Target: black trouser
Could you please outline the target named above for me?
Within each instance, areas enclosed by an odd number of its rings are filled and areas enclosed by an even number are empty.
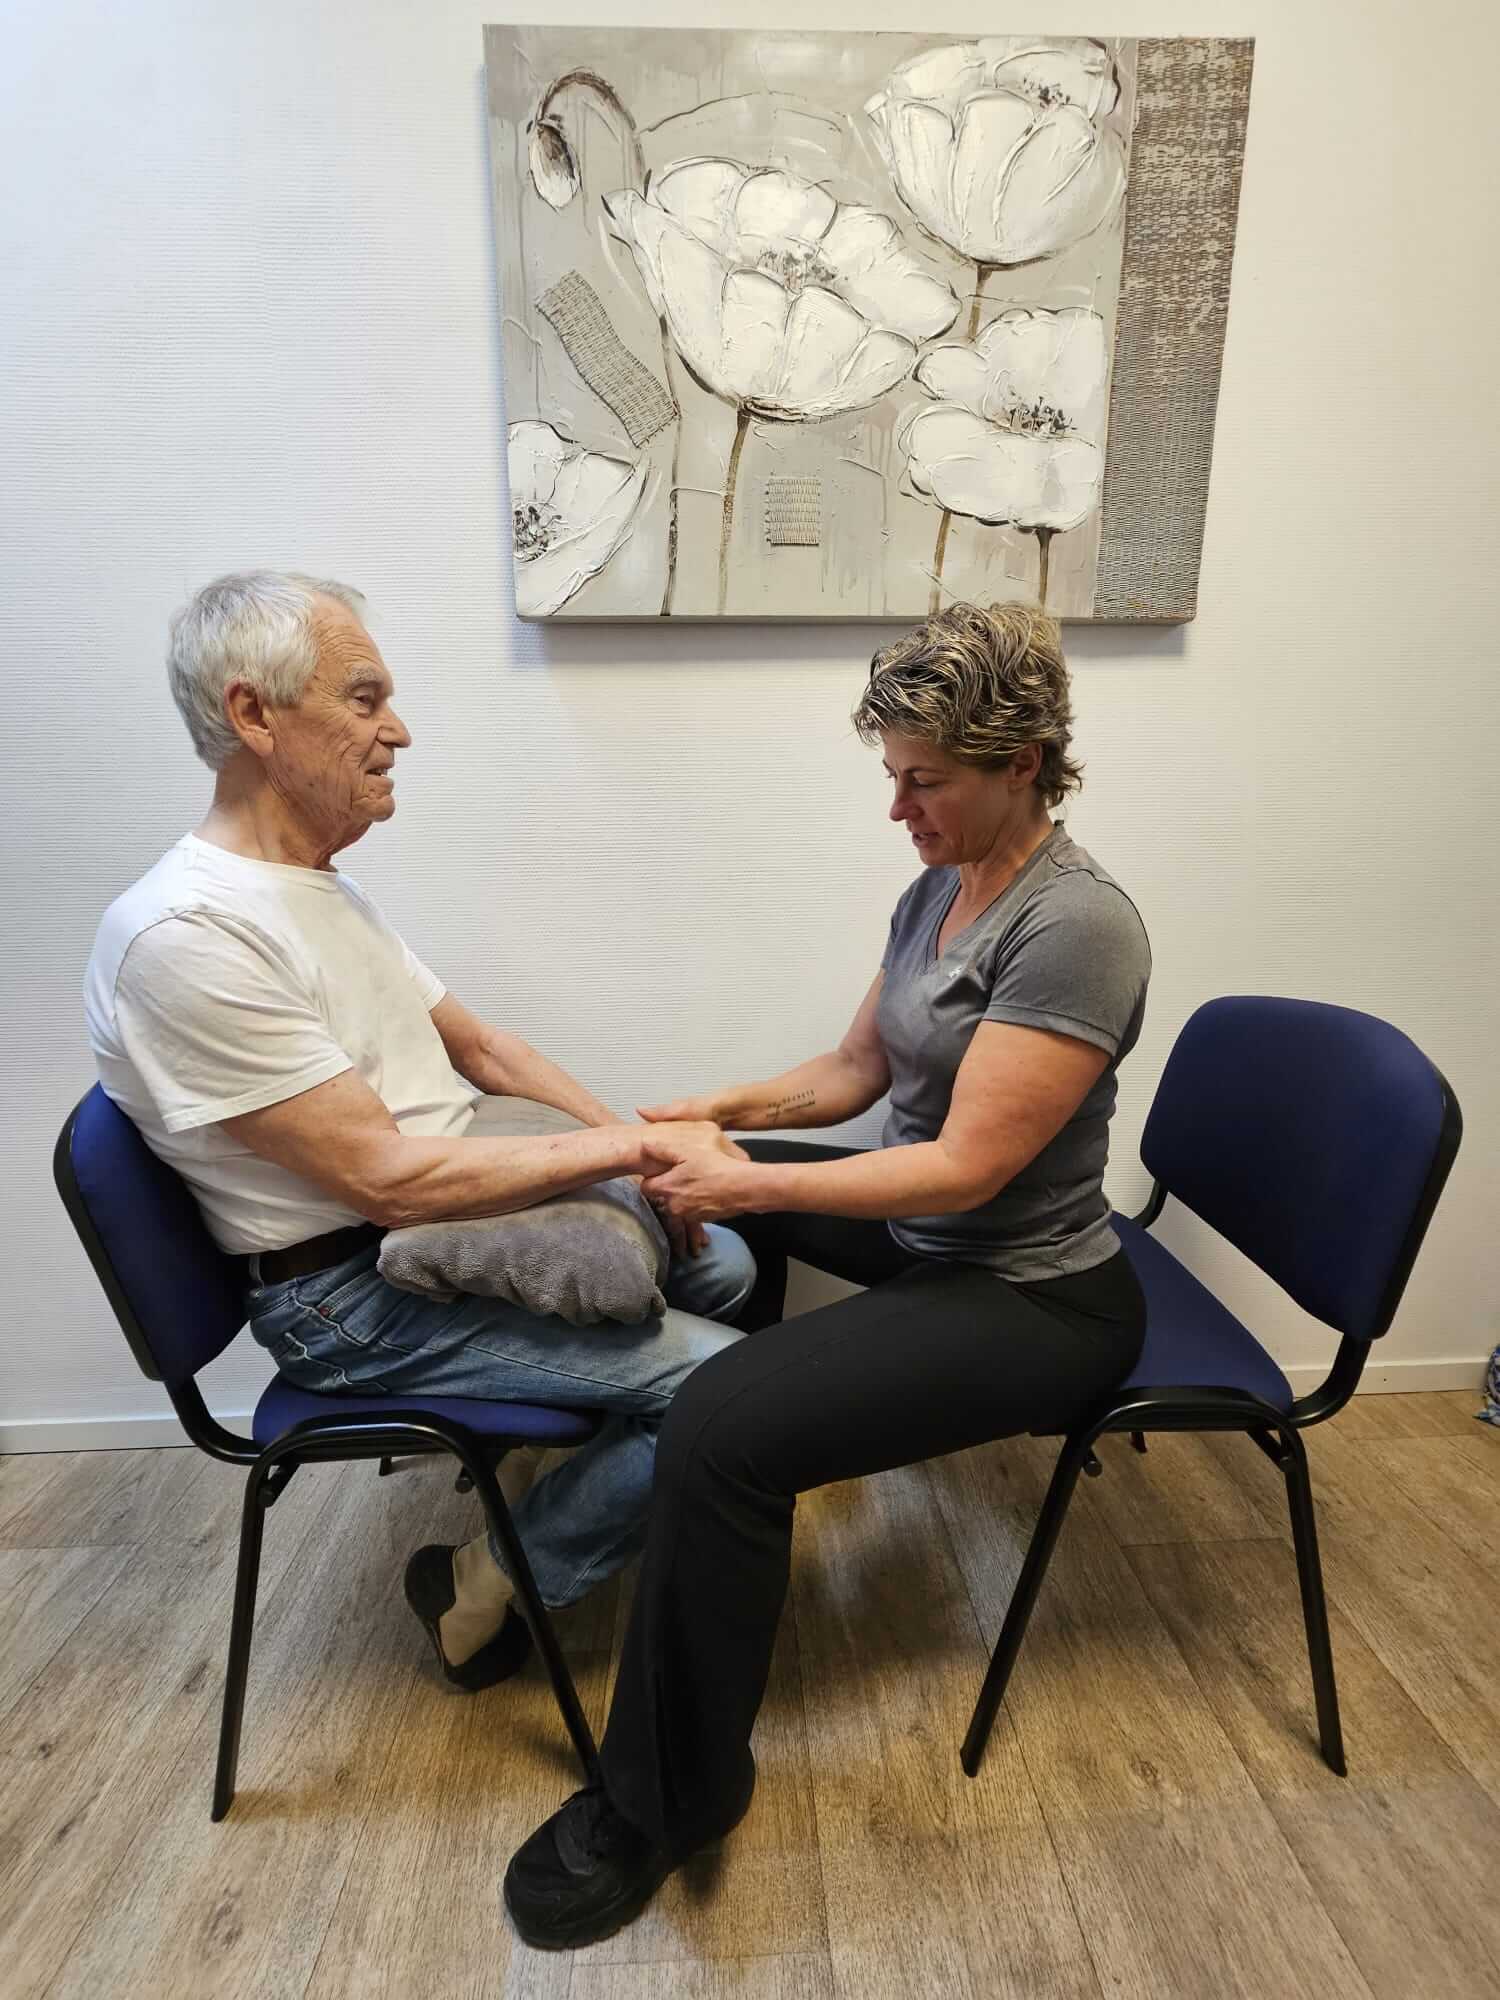
[[[605,1785],[616,1808],[654,1839],[684,1853],[723,1832],[750,1779],[750,1733],[763,1696],[788,1579],[795,1495],[822,1485],[912,1463],[1018,1432],[1064,1432],[1117,1387],[1138,1360],[1146,1316],[1140,1287],[1123,1251],[1089,1272],[1036,1283],[1012,1283],[976,1266],[914,1259],[895,1244],[885,1224],[787,1213],[734,1220],[759,1259],[761,1277],[739,1323],[764,1328],[695,1369],[676,1393],[660,1431],[648,1541],[602,1753]],[[871,1289],[780,1325],[788,1255]],[[754,1140],[757,1159],[833,1159],[851,1149]]]

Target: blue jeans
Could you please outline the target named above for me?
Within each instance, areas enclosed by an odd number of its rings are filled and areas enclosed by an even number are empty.
[[[251,1289],[246,1301],[251,1332],[295,1386],[319,1393],[410,1394],[504,1400],[608,1411],[610,1415],[594,1438],[535,1484],[513,1510],[515,1523],[545,1604],[562,1608],[623,1566],[643,1546],[659,1425],[677,1387],[694,1368],[741,1337],[716,1321],[732,1318],[748,1296],[755,1279],[755,1262],[739,1235],[712,1225],[709,1246],[695,1258],[674,1258],[664,1288],[669,1310],[634,1327],[611,1321],[580,1329],[557,1316],[538,1316],[498,1299],[463,1296],[445,1304],[389,1286],[376,1269],[378,1245],[320,1273]]]

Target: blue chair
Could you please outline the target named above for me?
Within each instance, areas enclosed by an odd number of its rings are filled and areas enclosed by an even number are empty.
[[[1388,1330],[1459,1146],[1463,1126],[1458,1103],[1445,1079],[1405,1035],[1377,1018],[1331,1005],[1268,997],[1224,997],[1202,1006],[1184,1026],[1166,1065],[1142,1138],[1141,1157],[1155,1179],[1151,1197],[1139,1216],[1112,1218],[1147,1296],[1147,1328],[1140,1363],[1112,1400],[1066,1437],[962,1748],[962,1767],[975,1776],[1080,1472],[1100,1471],[1093,1447],[1104,1433],[1128,1431],[1141,1451],[1148,1431],[1245,1431],[1282,1471],[1286,1481],[1323,1758],[1339,1776],[1346,1768],[1303,1428],[1337,1414],[1355,1391],[1373,1341]],[[1149,1232],[1170,1194],[1268,1273],[1302,1307],[1340,1334],[1340,1344],[1327,1380],[1300,1399],[1258,1340]]]
[[[252,1417],[252,1438],[234,1436],[210,1415],[194,1378],[233,1341],[245,1322],[243,1264],[214,1245],[187,1185],[151,1152],[128,1117],[95,1084],[64,1124],[53,1157],[58,1190],[138,1365],[149,1379],[162,1381],[191,1442],[218,1460],[248,1467],[212,1816],[221,1821],[234,1796],[265,1514],[304,1463],[378,1458],[384,1467],[393,1454],[452,1453],[477,1491],[527,1615],[562,1715],[589,1782],[597,1774],[597,1749],[496,1477],[494,1461],[508,1447],[521,1444],[572,1445],[594,1436],[601,1418],[592,1412],[453,1398],[324,1395],[304,1392],[278,1376],[265,1390]]]

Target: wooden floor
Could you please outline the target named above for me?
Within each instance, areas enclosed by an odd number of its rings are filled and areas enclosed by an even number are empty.
[[[553,2000],[915,2000],[915,1995],[1432,2000],[1500,1994],[1500,1432],[1473,1422],[1474,1394],[1367,1396],[1310,1438],[1351,1774],[1339,1781],[1319,1762],[1280,1477],[1246,1439],[1155,1438],[1146,1458],[1108,1439],[1103,1478],[1083,1482],[979,1780],[962,1777],[956,1752],[1054,1451],[1019,1440],[811,1496],[801,1504],[793,1597],[756,1743],[762,1781],[750,1816],[727,1844],[674,1878],[644,1919],[604,1945],[573,1956],[536,1954],[513,1941],[498,1900],[508,1854],[575,1782],[540,1671],[473,1699],[439,1684],[397,1582],[410,1548],[470,1532],[470,1509],[436,1463],[303,1470],[270,1515],[237,1804],[218,1828],[207,1817],[241,1478],[186,1449],[0,1459],[0,1993],[8,2000],[509,1996]],[[603,1718],[624,1593],[611,1588],[569,1616],[567,1639],[590,1714]]]

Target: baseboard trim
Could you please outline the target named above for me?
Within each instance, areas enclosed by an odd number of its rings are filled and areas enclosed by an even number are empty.
[[[41,1420],[0,1423],[0,1455],[11,1454],[186,1446],[190,1443],[176,1415],[168,1413],[87,1419]],[[250,1410],[212,1413],[226,1428],[247,1436],[251,1419]]]
[[[138,1416],[0,1423],[0,1455],[10,1454],[180,1446],[189,1443],[176,1416],[169,1414],[143,1414]],[[1440,1390],[1473,1390],[1477,1408],[1483,1400],[1483,1383],[1488,1356],[1469,1359],[1414,1359],[1368,1364],[1360,1385],[1360,1394],[1405,1393]],[[1305,1394],[1326,1377],[1327,1367],[1308,1364],[1287,1367],[1285,1373],[1296,1394]],[[247,1435],[252,1414],[246,1409],[213,1413],[227,1428]]]
[[[1483,1385],[1488,1355],[1470,1359],[1421,1359],[1395,1360],[1384,1364],[1373,1358],[1366,1365],[1359,1387],[1359,1394],[1403,1393],[1473,1389],[1477,1403],[1483,1401]],[[1290,1365],[1283,1370],[1292,1388],[1299,1395],[1308,1393],[1326,1379],[1332,1359],[1329,1364]]]

